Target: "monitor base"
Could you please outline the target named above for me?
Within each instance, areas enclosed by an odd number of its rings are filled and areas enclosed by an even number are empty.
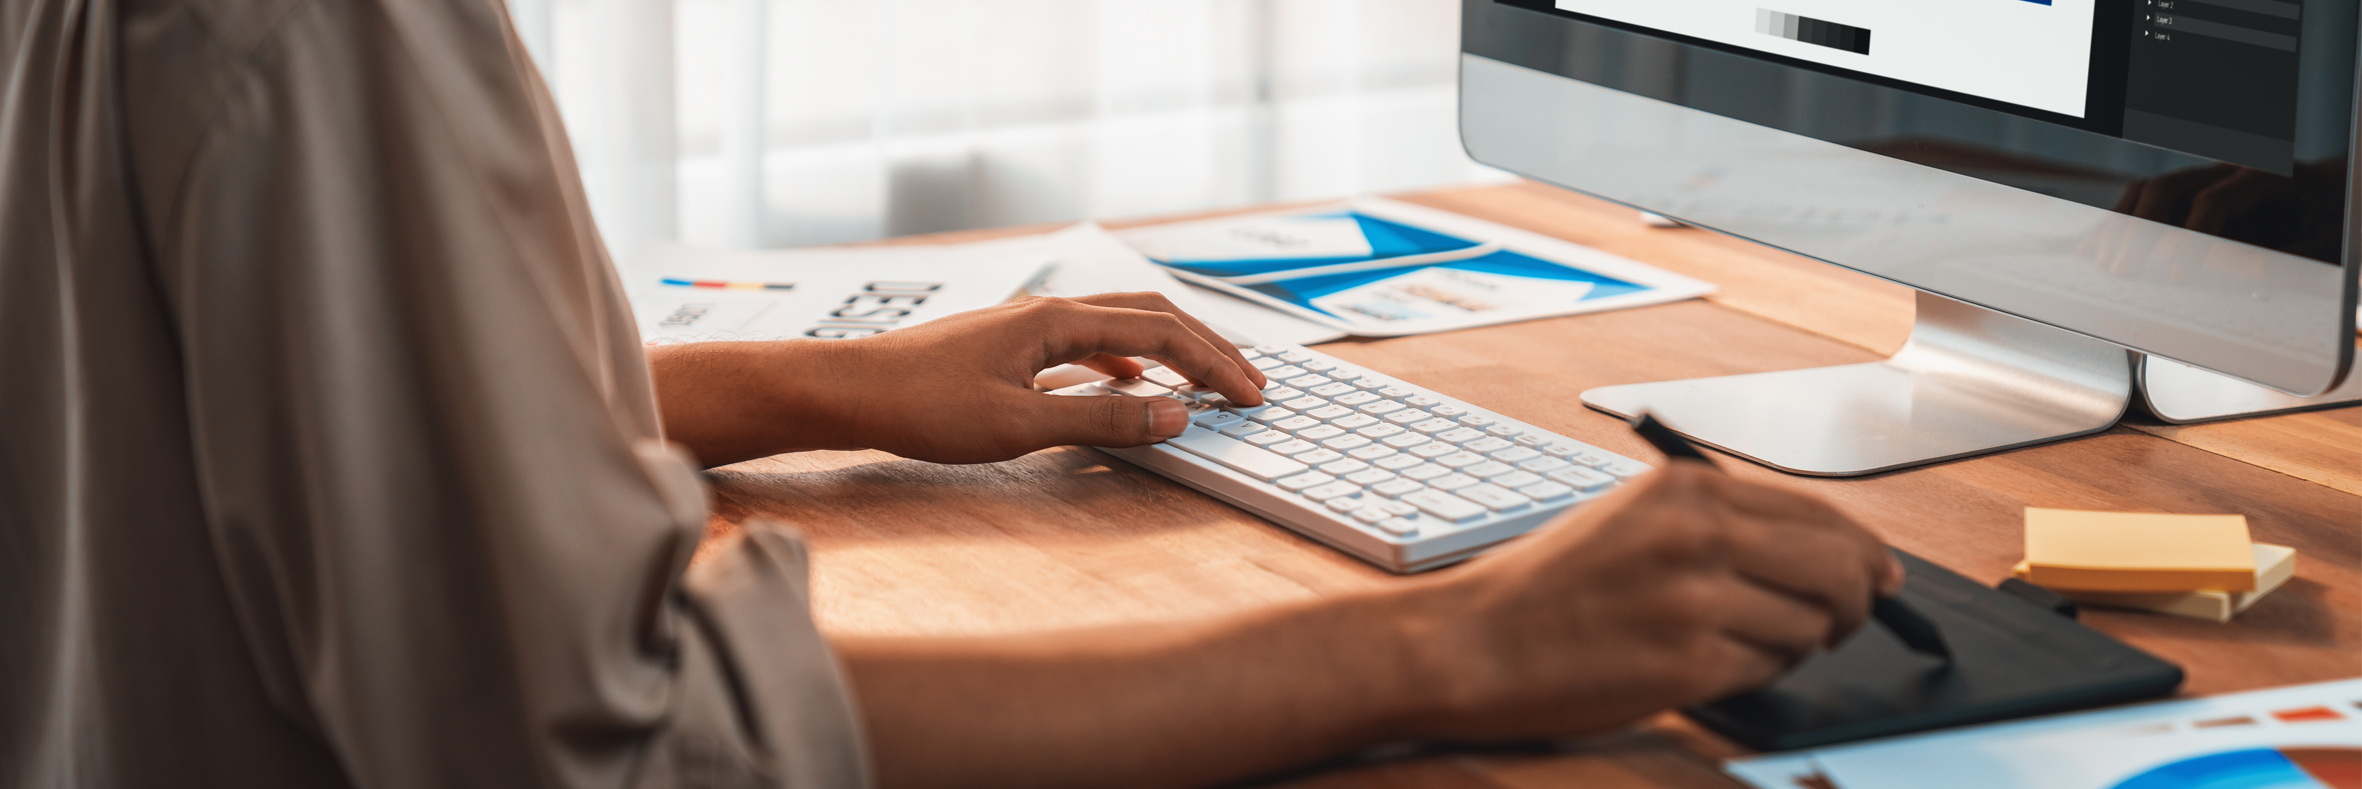
[[[2309,397],[2297,397],[2165,359],[2144,356],[2141,365],[2141,402],[2148,412],[2164,422],[2182,424],[2238,418],[2362,403],[2362,369],[2351,370],[2340,386],[2325,394]]]
[[[1788,472],[1816,476],[1858,476],[2104,431],[2120,418],[2131,401],[2136,370],[2134,353],[2112,344],[1922,291],[1912,337],[1898,353],[1880,362],[1811,369],[1602,387],[1581,394],[1591,408],[1628,418],[1645,410],[1697,442]]]

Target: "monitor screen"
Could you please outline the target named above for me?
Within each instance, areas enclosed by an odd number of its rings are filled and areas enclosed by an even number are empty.
[[[1600,85],[2334,264],[2342,260],[2348,148],[2353,112],[2356,16],[2354,0],[1971,0],[1943,3],[1888,0],[1484,0],[1568,21],[1530,20],[1525,31],[1467,36],[1469,53],[1556,72]]]

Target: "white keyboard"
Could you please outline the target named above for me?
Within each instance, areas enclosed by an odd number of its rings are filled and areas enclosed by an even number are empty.
[[[1217,393],[1191,386],[1175,371],[1152,367],[1141,378],[1092,382],[1056,390],[1051,394],[1171,397],[1189,404],[1193,421],[1183,434],[1152,446],[1101,449],[1395,572],[1415,572],[1458,561],[1540,525],[1557,514],[1648,470],[1650,466],[1297,346],[1268,345],[1242,351],[1268,378],[1264,406],[1241,409]]]

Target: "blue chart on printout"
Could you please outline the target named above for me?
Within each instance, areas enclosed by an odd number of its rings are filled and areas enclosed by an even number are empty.
[[[1270,260],[1162,261],[1165,265],[1208,277],[1239,277],[1470,248],[1479,242],[1353,213],[1318,215],[1327,218],[1351,218],[1359,225],[1373,253],[1365,257]],[[1504,249],[1481,257],[1435,264],[1424,267],[1587,284],[1591,287],[1581,299],[1586,301],[1646,290],[1646,286],[1569,267]],[[1305,309],[1334,317],[1336,312],[1314,305],[1315,299],[1406,274],[1406,269],[1377,269],[1238,286]]]

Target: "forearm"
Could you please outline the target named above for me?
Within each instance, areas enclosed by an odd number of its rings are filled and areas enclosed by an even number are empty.
[[[1150,625],[1008,637],[943,639],[846,638],[835,641],[852,677],[882,786],[1189,786],[1266,771],[1407,734],[1410,723],[1433,712],[1441,693],[1421,645],[1429,608],[1409,586],[1381,592],[1266,609],[1200,623]]]
[[[846,407],[844,398],[826,398],[826,388],[844,374],[835,368],[844,353],[826,340],[795,340],[780,342],[722,342],[650,347],[648,355],[666,438],[683,445],[707,467],[794,451],[859,448],[843,429],[849,416],[831,412]]]

